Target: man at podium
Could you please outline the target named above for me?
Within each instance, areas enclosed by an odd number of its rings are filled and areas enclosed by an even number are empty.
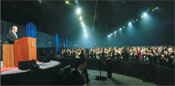
[[[14,44],[15,41],[18,40],[18,37],[16,33],[18,30],[17,26],[12,26],[12,30],[11,30],[8,32],[7,37],[9,44]]]

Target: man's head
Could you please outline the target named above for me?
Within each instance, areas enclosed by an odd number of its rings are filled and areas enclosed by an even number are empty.
[[[17,26],[12,26],[12,30],[15,32],[19,31],[18,30]]]
[[[81,50],[81,53],[84,53],[84,50]]]
[[[173,50],[173,48],[172,47],[168,47],[168,51],[170,54]]]
[[[76,63],[77,68],[81,70],[83,70],[87,67],[87,63],[86,63],[85,59],[78,59]]]

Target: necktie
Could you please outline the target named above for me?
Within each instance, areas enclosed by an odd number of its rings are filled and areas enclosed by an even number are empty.
[[[16,33],[14,32],[13,32],[15,35],[18,40],[18,37]]]

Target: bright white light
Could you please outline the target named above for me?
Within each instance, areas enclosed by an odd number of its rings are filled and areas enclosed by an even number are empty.
[[[76,11],[79,16],[81,13],[81,9],[79,8],[78,7]]]
[[[128,25],[131,25],[133,23],[129,22]]]
[[[85,36],[87,39],[88,36],[85,32]]]
[[[83,27],[83,32],[86,33],[85,27],[84,29]]]
[[[86,39],[88,36],[86,32],[84,32],[85,34]]]
[[[112,33],[108,35],[108,38],[112,36]]]
[[[155,10],[158,10],[159,8],[160,7],[156,7]]]
[[[145,11],[143,14],[144,18],[145,17],[148,15]]]
[[[85,27],[84,23],[82,21],[81,23],[82,27]]]
[[[84,24],[81,20],[81,24],[83,25]]]
[[[78,0],[75,0],[76,3],[78,3]]]
[[[118,31],[114,31],[115,35],[117,32]]]
[[[86,39],[88,36],[85,28],[83,28],[83,32],[84,32]]]
[[[122,29],[123,28],[120,28],[120,32]]]
[[[80,16],[79,20],[81,21],[82,20],[82,16]]]
[[[142,14],[141,18],[145,17],[143,16]]]
[[[108,35],[108,38],[112,36],[110,35]]]
[[[85,27],[84,23],[83,25],[82,23],[82,27]]]
[[[66,1],[66,4],[69,4],[69,1]]]

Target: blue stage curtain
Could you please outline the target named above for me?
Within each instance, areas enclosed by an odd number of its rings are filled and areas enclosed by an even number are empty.
[[[56,33],[55,37],[56,41],[56,50],[58,53],[59,47],[59,37],[57,33]]]
[[[35,24],[31,23],[27,23],[26,25],[26,29],[27,37],[37,38],[37,29]]]
[[[68,48],[68,38],[66,38],[66,48]]]

